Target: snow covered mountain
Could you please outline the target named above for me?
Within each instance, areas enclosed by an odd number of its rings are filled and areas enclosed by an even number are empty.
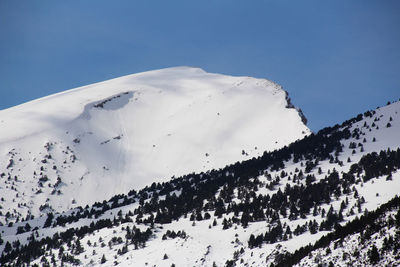
[[[207,73],[198,68],[178,67],[135,74],[74,89],[26,103],[0,112],[0,174],[0,225],[50,212],[59,212],[103,200],[133,189],[140,189],[155,182],[167,181],[174,176],[220,168],[228,164],[259,156],[266,150],[274,150],[310,134],[300,110],[295,109],[285,91],[278,85],[267,80]]]
[[[210,171],[186,174],[168,181],[155,183],[140,190],[133,190],[84,208],[75,208],[60,214],[50,213],[45,216],[1,226],[0,263],[5,266],[41,265],[46,266],[222,266],[307,266],[396,266],[400,264],[400,198],[396,197],[400,191],[400,102],[394,102],[376,110],[368,111],[338,125],[326,128],[280,149],[262,153],[260,157],[253,158]]]

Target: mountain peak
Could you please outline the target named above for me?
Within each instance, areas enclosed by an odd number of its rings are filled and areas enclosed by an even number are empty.
[[[50,209],[61,210],[78,205],[86,205],[102,199],[156,182],[166,181],[174,176],[192,172],[202,172],[261,155],[264,151],[277,149],[305,136],[310,133],[284,91],[279,85],[268,80],[208,73],[199,68],[187,67],[174,67],[129,75],[73,89],[29,102],[0,112],[0,127],[10,130],[1,132],[0,139],[1,162],[8,175],[25,177],[26,181],[32,188],[25,192],[27,203],[29,197],[35,199],[33,207],[26,207],[26,211],[31,208],[34,214],[39,214],[39,207],[48,205]],[[36,181],[46,175],[50,187],[39,188]],[[64,185],[57,190],[54,186],[59,179]],[[10,161],[14,162],[11,168],[6,168]]]

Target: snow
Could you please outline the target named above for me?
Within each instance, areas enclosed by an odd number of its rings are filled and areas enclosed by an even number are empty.
[[[13,181],[16,190],[11,189],[11,185],[0,187],[0,194],[7,197],[7,204],[3,206],[24,216],[30,212],[34,215],[40,215],[39,207],[46,204],[57,212],[80,205],[90,204],[133,189],[139,189],[154,182],[166,181],[172,177],[193,172],[201,172],[260,155],[266,150],[273,150],[308,135],[310,131],[302,122],[297,110],[288,107],[286,92],[278,85],[268,80],[245,77],[236,77],[208,73],[198,68],[176,67],[130,75],[74,89],[32,101],[0,112],[0,127],[7,130],[0,133],[0,170],[13,179],[18,176],[18,181]],[[38,179],[46,174],[49,181],[38,185]],[[62,180],[61,186],[54,188],[58,176]],[[13,158],[13,165],[8,169],[9,160]]]
[[[3,157],[1,163],[6,176],[0,179],[0,195],[7,199],[1,204],[6,210],[22,212],[47,203],[58,211],[86,203],[108,199],[119,192],[126,192],[133,188],[139,189],[154,182],[165,181],[172,176],[221,167],[226,164],[260,155],[266,150],[272,150],[309,133],[295,109],[286,109],[286,94],[279,86],[269,81],[245,77],[233,77],[206,73],[200,69],[180,67],[132,75],[73,90],[29,103],[0,113],[0,118],[7,122],[9,117],[2,114],[14,114],[14,119],[35,107],[44,106],[49,102],[54,114],[62,113],[61,108],[69,109],[55,121],[51,121],[52,114],[43,108],[38,111],[42,119],[24,131],[4,134],[0,147]],[[100,247],[100,237],[106,245],[114,237],[125,237],[124,228],[134,226],[145,230],[148,226],[129,222],[109,229],[105,228],[85,236],[80,241],[85,251],[76,256],[84,266],[99,266],[102,255],[106,256],[107,262],[101,266],[137,266],[211,266],[223,266],[227,260],[240,257],[235,266],[263,266],[274,261],[274,255],[283,251],[293,252],[303,246],[316,241],[328,231],[312,234],[308,231],[291,239],[250,249],[248,243],[250,235],[264,234],[269,226],[266,221],[252,222],[245,228],[236,225],[226,230],[221,229],[223,218],[231,218],[232,214],[225,215],[212,227],[214,217],[210,211],[211,219],[193,222],[189,220],[191,214],[169,224],[155,224],[154,234],[144,248],[136,250],[130,245],[126,254],[116,255],[124,244]],[[341,140],[344,149],[337,157],[343,164],[322,161],[311,171],[317,182],[335,169],[338,173],[347,172],[352,164],[368,153],[389,148],[394,150],[400,147],[400,101],[376,110],[372,118],[366,117],[350,126],[350,132],[360,129],[360,139]],[[344,219],[343,224],[364,213],[365,209],[374,210],[398,194],[400,187],[400,171],[396,171],[390,181],[384,176],[355,184],[359,197],[354,197],[354,192],[332,199],[332,203],[319,206],[327,211],[331,205],[338,212],[341,202],[348,198],[349,205],[343,211]],[[17,222],[12,227],[0,226],[3,240],[12,242],[18,239],[23,245],[30,233],[16,235],[16,229],[27,222]],[[72,227],[80,227],[96,220],[84,218],[65,227],[39,228],[37,232],[40,237],[51,236]],[[272,191],[266,188],[267,178],[262,175],[258,177],[261,184],[256,194],[271,195],[280,189],[284,191],[286,184],[294,185],[293,181],[284,176]],[[311,213],[304,219],[290,220],[281,216],[281,225],[289,225],[292,230],[314,219],[319,225],[324,219],[319,212],[315,217]],[[138,207],[138,202],[108,211],[97,219],[112,218],[121,210],[124,215]],[[297,168],[304,172],[305,160],[295,163],[292,159],[285,163],[285,172],[292,176]],[[166,230],[185,231],[188,237],[162,240]],[[322,249],[300,262],[300,266],[315,266],[317,257],[325,253]],[[346,239],[349,254],[357,244],[358,235]],[[28,221],[32,228],[43,225],[46,217],[38,217]],[[37,187],[38,179],[46,174],[51,181]],[[331,245],[332,257],[341,258],[344,251],[335,251]],[[360,197],[365,199],[360,212],[355,208]],[[267,170],[273,179],[282,172]],[[63,182],[55,188],[54,184],[58,175]],[[355,154],[349,146],[351,142],[356,142]],[[54,189],[62,190],[61,195],[49,193]],[[382,238],[374,236],[380,248]],[[36,194],[36,189],[41,189],[44,193]],[[8,169],[10,158],[14,161]],[[365,258],[366,249],[360,253]],[[40,258],[31,263],[40,263]],[[16,206],[25,202],[27,206]],[[355,215],[349,215],[352,208]],[[44,158],[49,163],[41,163]],[[236,196],[233,201],[240,202]],[[305,183],[304,179],[296,183]],[[317,173],[320,166],[322,173]]]
[[[303,258],[296,266],[314,266],[318,264],[327,264],[331,261],[336,266],[343,266],[343,267],[355,264],[359,266],[399,266],[400,260],[395,251],[383,252],[382,249],[384,237],[395,236],[396,234],[395,227],[389,227],[387,226],[378,232],[372,234],[371,238],[361,241],[362,240],[360,233],[355,234],[347,237],[343,240],[336,240],[329,245],[330,253],[326,252],[327,248],[321,248],[314,251],[307,257]],[[368,253],[374,244],[380,250],[380,259],[377,263],[373,264],[369,261]],[[394,212],[389,212],[383,216],[387,221],[389,216],[394,216]],[[358,254],[355,253],[357,250]]]

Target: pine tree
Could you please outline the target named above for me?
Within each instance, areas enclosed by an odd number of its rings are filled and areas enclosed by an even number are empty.
[[[6,253],[10,252],[12,250],[11,243],[10,245],[9,241],[7,241],[5,246],[4,251]]]
[[[79,239],[76,240],[75,249],[75,254],[78,255],[84,251],[84,249],[81,244]]]
[[[243,227],[246,228],[248,225],[249,220],[249,216],[247,212],[245,211],[244,211],[241,218],[241,222]]]
[[[54,217],[53,213],[51,212],[47,214],[47,218],[45,222],[43,227],[46,228],[50,226],[51,226],[52,221]]]
[[[374,244],[373,247],[368,252],[369,259],[372,264],[376,264],[380,259],[380,256],[377,248]]]
[[[103,264],[107,261],[105,256],[104,253],[101,259],[101,264]]]
[[[214,226],[218,225],[217,224],[216,218],[215,220],[214,218],[213,225]]]

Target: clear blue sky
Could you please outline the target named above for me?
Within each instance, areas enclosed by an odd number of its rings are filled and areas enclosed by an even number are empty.
[[[0,110],[40,97],[68,89],[120,76],[148,70],[181,65],[197,66],[207,71],[235,75],[244,75],[270,79],[280,84],[289,92],[294,104],[302,109],[309,121],[309,127],[315,131],[347,119],[361,112],[383,105],[388,101],[400,98],[400,1],[371,1],[367,0],[351,1],[259,1],[255,0],[157,1],[150,0],[142,1],[24,1],[0,0]]]

